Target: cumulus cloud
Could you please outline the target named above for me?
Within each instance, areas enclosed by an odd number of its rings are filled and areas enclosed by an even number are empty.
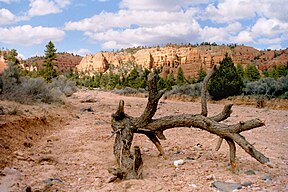
[[[250,32],[248,31],[242,31],[236,36],[234,36],[230,38],[232,43],[233,42],[240,44],[250,43],[254,42],[253,38]]]
[[[6,9],[2,9],[4,8],[0,9],[0,25],[3,25],[11,23],[15,21],[16,20],[16,16],[8,10]]]
[[[141,0],[122,0],[120,4],[120,8],[122,9],[137,10],[148,10],[167,11],[178,11],[182,9],[186,9],[188,6],[197,4],[202,3],[206,3],[209,1],[207,0],[178,0],[176,4],[175,0]]]
[[[91,54],[91,51],[88,49],[82,48],[78,50],[68,51],[68,53],[72,53],[77,55],[84,56],[88,54]]]
[[[18,0],[0,0],[0,4],[1,2],[5,3],[10,4],[10,3],[20,1]]]
[[[28,11],[28,15],[31,16],[40,16],[50,14],[60,13],[64,7],[65,7],[70,4],[70,0],[30,0],[30,10]]]
[[[252,28],[252,32],[256,35],[261,36],[271,36],[278,35],[282,33],[287,33],[288,31],[288,23],[285,23],[280,21],[276,19],[273,19],[259,18],[255,24]]]
[[[186,43],[191,41],[191,39],[197,39],[199,34],[200,27],[197,22],[192,23],[174,23],[168,24],[152,27],[142,27],[135,29],[127,29],[119,31],[113,30],[109,30],[105,32],[95,33],[87,33],[88,36],[95,41],[103,42],[102,48],[108,49],[116,48],[116,49],[134,46],[143,45],[149,45],[147,46],[153,45],[164,44],[170,42],[182,43]]]
[[[132,24],[136,24],[139,26],[150,27],[155,26],[164,25],[168,23],[185,22],[190,22],[194,21],[193,16],[195,12],[192,9],[185,12],[178,12],[156,11],[143,11],[125,10],[121,10],[117,13],[103,12],[98,15],[75,22],[67,22],[65,25],[65,29],[68,30],[91,31],[96,32],[105,31],[114,28],[130,28]]]
[[[56,28],[44,27],[40,26],[36,27],[33,27],[29,25],[22,25],[24,26],[20,26],[8,28],[0,28],[0,42],[2,43],[19,45],[28,46],[39,44],[46,42],[50,40],[55,41],[55,42],[63,40],[64,36],[65,36],[65,32]]]
[[[255,13],[256,8],[254,3],[248,0],[222,0],[218,5],[210,4],[206,7],[204,15],[204,18],[212,20],[217,23],[221,23],[232,22],[238,20],[250,18],[256,16],[256,11]]]

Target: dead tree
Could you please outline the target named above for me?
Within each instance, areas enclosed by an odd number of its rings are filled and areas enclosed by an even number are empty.
[[[220,122],[228,118],[232,112],[232,104],[226,105],[220,113],[214,116],[208,117],[207,102],[206,94],[208,81],[218,69],[220,65],[215,65],[204,79],[201,94],[201,102],[202,110],[201,114],[186,114],[166,116],[155,119],[152,118],[156,112],[159,99],[161,98],[165,91],[158,91],[155,75],[152,72],[148,77],[148,85],[149,93],[148,102],[144,111],[140,117],[134,117],[130,116],[124,112],[124,101],[120,100],[116,113],[112,114],[111,126],[113,130],[112,133],[116,135],[114,146],[114,154],[118,165],[118,169],[110,169],[110,173],[114,174],[114,179],[120,178],[124,180],[129,179],[137,179],[142,178],[142,160],[139,146],[134,146],[134,152],[131,152],[131,146],[134,134],[136,133],[145,134],[155,145],[163,157],[166,156],[159,140],[166,139],[163,133],[165,130],[177,127],[199,128],[219,136],[219,142],[216,148],[219,148],[223,139],[229,144],[230,160],[232,170],[235,170],[236,166],[235,158],[236,154],[236,143],[255,159],[261,163],[268,163],[269,159],[260,152],[255,149],[240,133],[244,131],[250,130],[264,125],[264,122],[258,119],[254,119],[244,122],[240,121],[238,124],[228,125]]]

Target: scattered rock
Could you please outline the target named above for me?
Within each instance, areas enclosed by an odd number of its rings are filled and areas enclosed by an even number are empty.
[[[248,170],[244,172],[246,175],[256,175],[255,171],[251,170]]]
[[[191,157],[186,157],[186,160],[195,160],[195,158]]]
[[[24,144],[23,145],[28,148],[30,148],[34,145],[30,142],[24,142]]]
[[[49,178],[43,181],[43,182],[47,184],[50,184],[54,182],[59,183],[63,183],[63,181],[58,178]]]
[[[271,175],[266,174],[264,175],[263,175],[262,179],[265,181],[271,181],[272,180],[270,176]]]
[[[4,109],[3,106],[0,106],[0,115],[5,115]]]
[[[79,110],[82,112],[93,112],[95,111],[91,108],[93,107],[86,107],[88,108],[83,108]]]
[[[232,192],[234,190],[241,189],[242,187],[242,185],[238,183],[231,183],[218,181],[214,181],[212,184],[212,186],[216,188],[221,191],[226,192]]]
[[[82,99],[81,103],[93,103],[97,102],[97,99],[95,98],[87,98],[83,100]]]
[[[186,162],[182,159],[178,160],[175,160],[173,163],[175,167],[179,167],[177,166],[182,165]]]
[[[144,147],[143,150],[144,152],[148,152],[150,150],[148,148]]]
[[[27,188],[26,186],[25,192],[32,192],[32,189],[29,185]]]
[[[215,180],[215,176],[214,175],[210,175],[206,177],[207,180],[214,181]]]
[[[252,185],[253,183],[250,181],[246,181],[242,183],[242,186],[247,187]]]
[[[58,163],[56,159],[52,156],[48,156],[44,155],[46,156],[41,156],[37,161],[37,163],[42,165],[46,163],[50,165],[55,164],[57,164]]]

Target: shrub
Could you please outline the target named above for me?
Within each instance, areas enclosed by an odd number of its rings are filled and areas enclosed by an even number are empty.
[[[46,103],[63,102],[64,98],[62,93],[59,89],[51,87],[46,82],[43,77],[37,78],[30,78],[24,77],[26,78],[21,78],[21,84],[20,84],[16,87],[14,87],[13,91],[13,95],[7,93],[5,98],[10,100],[14,100],[21,103],[31,104],[35,102],[40,101]]]
[[[267,78],[263,78],[257,81],[253,82],[246,82],[246,85],[244,89],[243,90],[244,94],[249,95],[262,95],[269,98],[277,97],[286,98],[286,97],[288,94],[288,78],[286,77],[282,77],[277,80],[273,79],[275,78],[268,77]]]
[[[202,83],[197,83],[195,84],[188,84],[180,86],[173,86],[171,91],[169,91],[166,93],[165,94],[166,96],[175,95],[181,95],[196,96],[200,96],[201,94]]]
[[[122,95],[128,95],[140,93],[147,93],[147,91],[143,88],[137,88],[139,89],[128,87],[123,88],[125,89],[117,89],[113,90],[114,93]]]
[[[51,84],[49,84],[49,87],[52,89],[56,89],[58,88],[66,97],[70,97],[71,95],[77,91],[76,82],[68,80],[63,76],[58,77],[60,78],[55,78],[53,79]]]

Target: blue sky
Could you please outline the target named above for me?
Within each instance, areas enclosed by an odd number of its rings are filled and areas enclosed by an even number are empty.
[[[73,0],[0,0],[0,47],[6,49],[16,49],[23,58],[44,54],[45,45],[51,40],[59,52],[71,52],[82,55],[93,53],[103,50],[116,50],[127,47],[164,45],[168,43],[189,43],[214,42],[221,44],[228,44],[233,43],[249,45],[259,49],[284,49],[288,47],[288,5],[287,0],[190,0],[86,0],[79,1]]]

